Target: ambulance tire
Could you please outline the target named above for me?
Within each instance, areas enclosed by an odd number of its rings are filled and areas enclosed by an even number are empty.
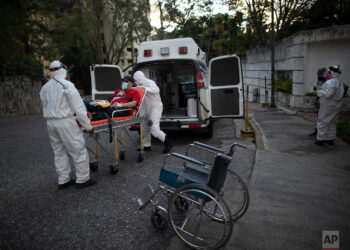
[[[213,135],[213,121],[211,120],[209,122],[208,128],[207,126],[205,133],[204,134],[205,139],[206,138],[211,138]]]

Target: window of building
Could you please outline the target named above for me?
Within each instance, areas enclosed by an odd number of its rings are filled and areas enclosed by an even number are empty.
[[[129,63],[133,63],[132,59],[128,59],[127,62]]]
[[[104,33],[102,33],[101,36],[102,41],[104,41]]]
[[[127,49],[128,52],[132,52],[132,50],[129,46]]]

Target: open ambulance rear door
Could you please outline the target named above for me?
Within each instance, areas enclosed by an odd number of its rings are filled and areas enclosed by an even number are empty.
[[[229,117],[239,118],[244,116],[244,106],[243,83],[241,64],[240,58],[236,55],[228,55],[214,58],[210,60],[209,65],[209,99],[211,114],[212,118]]]
[[[106,100],[113,95],[114,91],[121,88],[121,81],[123,74],[121,70],[117,65],[95,64],[90,66],[91,83],[92,95],[92,99],[101,99]]]

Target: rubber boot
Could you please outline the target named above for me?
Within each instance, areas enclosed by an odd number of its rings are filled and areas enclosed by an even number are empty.
[[[166,135],[165,139],[164,144],[163,154],[166,154],[170,152],[170,151],[173,146],[168,139]]]
[[[317,129],[316,127],[313,133],[309,135],[310,137],[318,135],[317,134]]]

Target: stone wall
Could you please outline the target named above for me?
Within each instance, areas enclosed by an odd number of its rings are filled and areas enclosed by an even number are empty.
[[[312,83],[308,80],[310,75],[316,77],[317,67],[328,66],[340,61],[343,71],[342,80],[346,82],[350,83],[350,58],[345,52],[340,59],[338,55],[345,51],[343,46],[335,59],[324,60],[320,60],[319,65],[315,64],[308,56],[315,58],[318,54],[323,53],[319,56],[324,56],[329,53],[325,58],[331,58],[334,53],[329,52],[330,48],[334,50],[340,49],[333,45],[339,42],[347,47],[345,48],[350,50],[350,25],[344,25],[314,30],[310,30],[297,33],[280,41],[276,42],[275,47],[275,71],[284,71],[288,73],[292,79],[293,84],[292,93],[290,96],[276,91],[275,98],[276,105],[294,110],[312,110],[313,106],[312,102],[306,94],[312,91]],[[246,51],[246,57],[242,59],[244,83],[250,85],[249,94],[249,100],[258,100],[262,104],[265,100],[265,77],[268,90],[268,101],[271,102],[271,48],[267,46]],[[313,44],[322,45],[325,49],[317,53],[310,53]],[[259,91],[260,99],[252,95]]]
[[[42,108],[40,99],[39,94],[42,84],[40,81],[33,81],[29,78],[24,76],[18,76],[16,77],[7,77],[0,81],[0,117],[8,117],[22,115],[26,115],[39,114],[42,112]]]

